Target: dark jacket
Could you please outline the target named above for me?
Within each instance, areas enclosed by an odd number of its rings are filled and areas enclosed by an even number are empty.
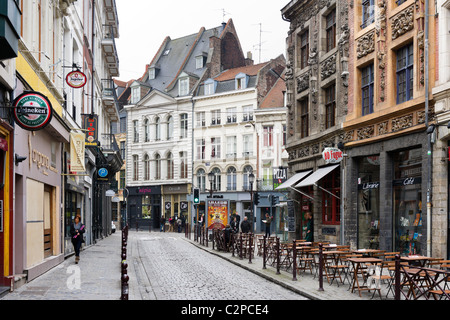
[[[79,230],[77,230],[75,229],[75,225],[73,222],[70,227],[70,231],[71,237],[72,242],[74,243],[78,241],[84,242],[83,234],[85,233],[85,225],[81,223],[81,226]],[[78,233],[80,234],[77,234]]]
[[[248,233],[251,229],[251,225],[249,221],[248,220],[244,220],[241,224],[241,231],[244,233]]]
[[[238,230],[239,226],[237,222],[238,221],[234,221],[234,219],[230,224],[231,228],[233,233],[236,233],[240,230]]]

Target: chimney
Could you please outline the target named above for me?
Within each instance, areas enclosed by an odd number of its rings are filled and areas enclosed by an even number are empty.
[[[254,63],[252,56],[252,52],[250,51],[248,51],[247,54],[247,58],[245,60],[245,65],[248,66],[253,65]]]

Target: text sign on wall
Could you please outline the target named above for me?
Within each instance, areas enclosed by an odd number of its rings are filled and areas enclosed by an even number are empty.
[[[332,163],[337,163],[341,162],[344,156],[342,151],[340,149],[336,148],[325,148],[323,152],[322,153],[323,158],[327,164]]]
[[[15,122],[22,128],[29,131],[35,131],[43,129],[50,123],[53,113],[52,105],[46,96],[38,92],[30,91],[32,92],[25,92],[20,95],[14,100],[13,105],[14,108],[13,113]]]

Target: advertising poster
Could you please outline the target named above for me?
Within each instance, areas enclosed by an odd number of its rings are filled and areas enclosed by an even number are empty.
[[[208,229],[224,229],[228,222],[228,200],[208,200]]]

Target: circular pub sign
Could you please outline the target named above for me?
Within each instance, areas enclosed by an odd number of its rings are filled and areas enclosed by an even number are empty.
[[[52,106],[47,97],[38,92],[24,92],[15,99],[13,105],[14,108],[13,113],[15,121],[22,128],[29,131],[34,131],[41,130],[49,124],[52,118],[53,112]]]
[[[86,75],[82,72],[78,70],[74,71],[73,71],[67,74],[66,78],[66,82],[70,87],[75,88],[80,88],[84,87],[87,81],[87,79]]]

